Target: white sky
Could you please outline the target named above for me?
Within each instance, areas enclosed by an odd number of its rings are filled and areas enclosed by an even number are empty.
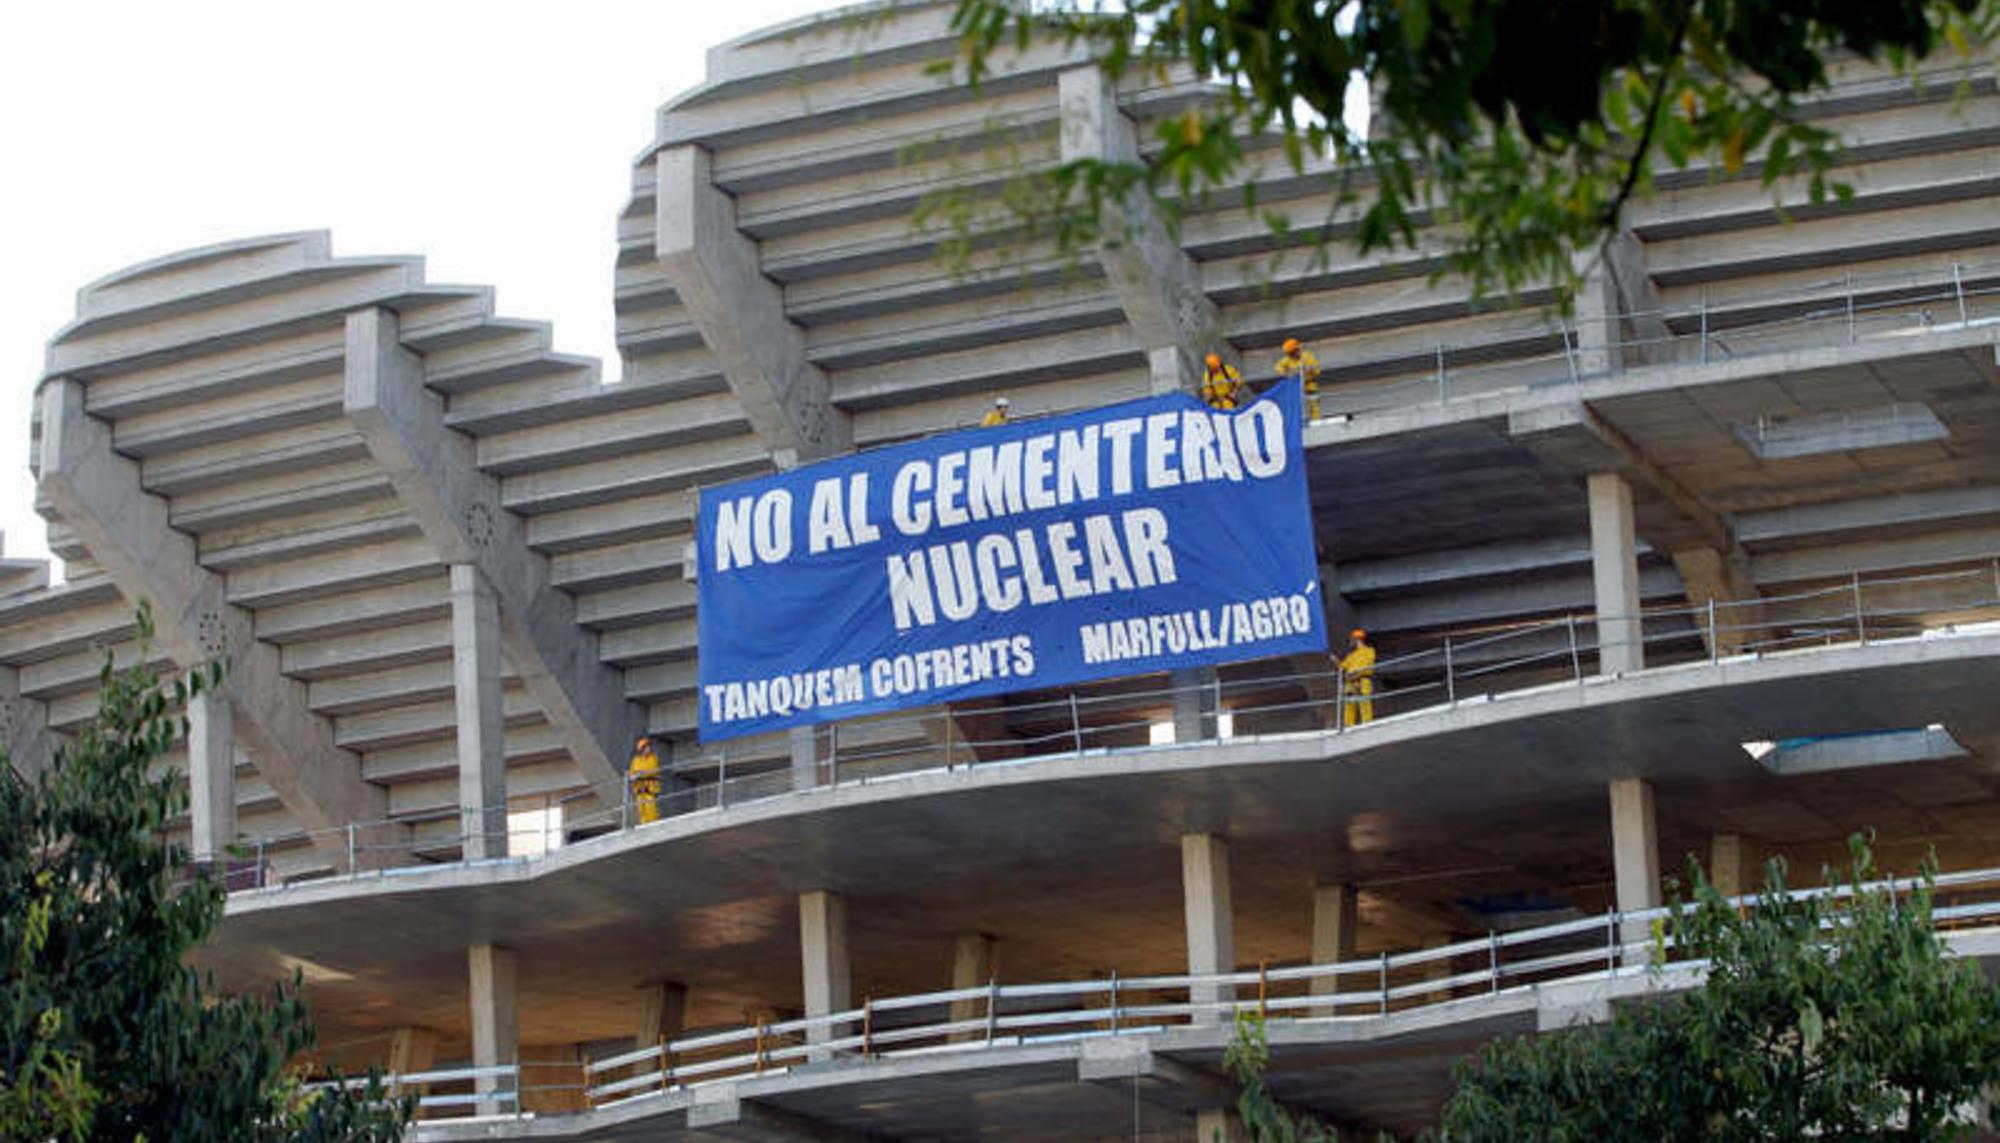
[[[290,230],[331,229],[336,254],[424,254],[429,281],[494,285],[501,313],[554,322],[557,347],[602,358],[615,376],[610,299],[615,217],[626,196],[631,159],[650,141],[653,110],[669,96],[700,83],[709,45],[838,3],[834,0],[589,0],[533,4],[512,0],[341,0],[314,4],[196,0],[123,2],[8,2],[0,16],[0,299],[0,518],[8,557],[47,554],[28,467],[29,411],[47,337],[72,317],[75,290],[89,280],[165,253],[233,238]]]

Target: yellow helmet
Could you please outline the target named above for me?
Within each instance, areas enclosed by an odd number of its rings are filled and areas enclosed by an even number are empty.
[[[1287,354],[1294,354],[1298,353],[1301,347],[1301,343],[1295,338],[1287,338],[1282,345],[1283,352]]]

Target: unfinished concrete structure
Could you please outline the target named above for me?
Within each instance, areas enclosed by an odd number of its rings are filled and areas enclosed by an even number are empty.
[[[707,82],[663,107],[619,226],[614,294],[623,379],[552,349],[546,327],[496,316],[488,290],[425,282],[417,259],[335,256],[325,234],[280,235],[172,255],[89,284],[51,346],[35,410],[41,496],[66,582],[25,564],[0,566],[0,719],[17,765],[35,766],[92,707],[100,648],[133,658],[133,602],[151,601],[160,662],[233,661],[228,690],[191,713],[189,842],[200,855],[235,849],[239,887],[208,961],[231,983],[304,970],[330,1060],[412,1073],[476,1064],[425,1083],[441,1137],[1185,1138],[1230,1101],[1217,1068],[1232,1001],[1271,1011],[1280,1096],[1343,1123],[1409,1129],[1435,1110],[1451,1061],[1487,1036],[1588,1015],[1633,978],[1555,981],[1505,972],[1501,933],[1659,903],[1661,877],[1696,852],[1738,884],[1767,852],[1809,868],[1870,826],[1893,869],[1934,847],[1948,872],[2000,868],[2000,707],[2000,403],[2000,98],[1991,61],[1911,82],[1846,62],[1820,112],[1847,137],[1852,202],[1777,215],[1754,170],[1666,175],[1607,251],[1576,318],[1474,305],[1418,251],[1361,260],[1336,243],[1328,266],[1227,195],[1191,207],[1173,234],[1141,202],[1124,204],[1128,238],[1078,263],[1031,244],[991,273],[954,274],[911,212],[928,194],[986,189],[1077,155],[1126,155],[1203,91],[1190,81],[1110,84],[1059,41],[1006,60],[976,94],[929,71],[956,49],[944,2],[773,28],[712,50]],[[694,741],[695,585],[684,571],[699,487],[971,423],[1001,394],[1024,416],[1102,404],[1183,384],[1201,352],[1224,351],[1260,375],[1293,334],[1327,363],[1311,449],[1313,505],[1335,627],[1366,626],[1383,652],[1376,722],[1342,732],[1326,663],[1269,662],[937,709],[706,749]],[[640,825],[620,771],[641,732],[663,743],[663,820]],[[1270,155],[1260,201],[1312,213],[1323,188]]]

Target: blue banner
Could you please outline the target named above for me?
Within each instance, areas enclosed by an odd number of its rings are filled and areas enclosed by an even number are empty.
[[[901,708],[1085,681],[1326,649],[1301,437],[1302,393],[1294,378],[1239,411],[1218,412],[1185,394],[1166,395],[1075,414],[959,431],[702,491],[698,525],[700,734],[707,741]]]

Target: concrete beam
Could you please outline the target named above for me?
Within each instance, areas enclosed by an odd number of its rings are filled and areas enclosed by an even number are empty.
[[[468,971],[474,1068],[484,1068],[515,1064],[519,1058],[518,1025],[518,975],[515,953],[510,949],[490,944],[476,944],[468,947]],[[511,1086],[500,1076],[475,1079],[475,1091],[483,1097],[478,1105],[479,1114],[496,1114],[508,1109],[497,1093]]]
[[[655,252],[665,275],[723,368],[724,375],[761,441],[782,467],[841,454],[852,449],[853,432],[849,416],[832,404],[827,376],[806,359],[804,332],[787,317],[782,290],[762,272],[759,245],[737,227],[735,202],[713,184],[709,152],[691,144],[662,149],[654,159],[657,182]]]
[[[814,1143],[819,1140],[834,1143],[869,1143],[882,1138],[829,1124],[779,1107],[744,1100],[734,1083],[699,1089],[687,1111],[686,1125],[689,1130],[713,1137],[759,1143]]]
[[[1518,411],[1508,416],[1508,432],[1553,466],[1581,475],[1612,471],[1653,492],[1672,510],[1667,519],[1650,523],[1642,532],[1653,547],[1664,552],[1692,546],[1704,546],[1725,552],[1739,551],[1732,525],[1692,492],[1644,455],[1637,445],[1583,402]]]
[[[1227,840],[1212,834],[1186,834],[1181,839],[1188,974],[1205,976],[1235,971],[1231,890]],[[1194,1004],[1217,1004],[1235,999],[1233,986],[1209,984],[1191,987],[1190,998]],[[1196,1012],[1191,1019],[1196,1024],[1229,1023],[1230,1014],[1218,1009]]]
[[[1142,187],[1104,203],[1097,253],[1140,346],[1148,352],[1156,392],[1184,389],[1202,374],[1201,357],[1212,350],[1235,360],[1235,351],[1224,339],[1221,312],[1201,288],[1200,270],[1169,232],[1158,208]],[[1094,65],[1066,70],[1059,77],[1061,159],[1066,163],[1091,160],[1108,164],[1135,164],[1140,156],[1134,123],[1118,106],[1116,89],[1102,69]],[[1159,351],[1172,348],[1175,358],[1166,360]]]
[[[228,601],[226,579],[201,565],[193,540],[170,526],[167,502],[143,489],[138,464],[114,451],[109,426],[85,412],[85,386],[70,378],[52,377],[40,387],[42,426],[38,468],[42,493],[128,599],[152,601],[157,645],[185,669],[222,657],[230,664],[222,689],[234,706],[236,729],[259,772],[307,831],[333,831],[350,823],[381,821],[388,811],[385,791],[361,778],[359,758],[335,746],[330,723],[309,707],[306,684],[285,676],[277,648],[254,638],[251,615]],[[319,847],[345,856],[345,841],[327,837]]]
[[[548,560],[528,547],[524,523],[502,505],[500,482],[478,469],[473,441],[445,426],[443,401],[424,386],[422,360],[400,344],[397,316],[385,309],[368,309],[349,315],[346,333],[345,415],[390,481],[398,498],[446,564],[474,566],[491,585],[499,611],[501,644],[505,657],[558,733],[583,776],[606,804],[621,804],[624,763],[645,724],[644,710],[626,700],[621,672],[600,662],[597,635],[575,622],[576,601],[551,583]]]
[[[0,666],[0,749],[4,749],[14,770],[24,778],[32,777],[54,760],[57,737],[48,730],[46,704],[21,694],[19,668]]]
[[[1682,580],[1688,604],[1711,611],[1693,617],[1712,655],[1735,654],[1763,635],[1763,610],[1751,571],[1750,560],[1739,548],[1731,555],[1709,548],[1688,548],[1672,553],[1673,563]]]
[[[1644,245],[1630,229],[1621,229],[1601,242],[1575,301],[1576,350],[1581,371],[1622,370],[1626,365],[1656,362],[1672,355],[1663,303],[1646,269]]]
[[[483,860],[508,855],[507,786],[498,609],[493,588],[476,566],[456,563],[450,568],[450,601],[452,616],[454,706],[462,853],[466,860]]]
[[[1136,1088],[1144,1101],[1173,1112],[1187,1112],[1198,1108],[1234,1105],[1237,1089],[1224,1078],[1157,1053],[1145,1037],[1123,1036],[1109,1039],[1083,1041],[1077,1061],[1079,1081],[1099,1084],[1128,1093]]]

